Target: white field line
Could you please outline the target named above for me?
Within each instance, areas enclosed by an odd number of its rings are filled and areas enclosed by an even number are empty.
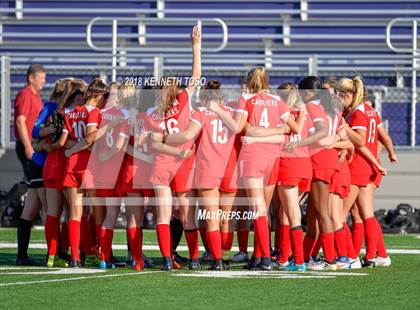
[[[390,254],[411,254],[420,255],[420,249],[403,249],[391,248],[386,250]],[[0,249],[17,249],[17,242],[0,242]],[[47,249],[47,245],[44,243],[30,243],[29,248],[32,249]],[[160,250],[158,245],[143,245],[143,250],[156,251]],[[115,250],[127,250],[126,244],[113,244],[112,248]],[[188,247],[183,245],[179,245],[177,249],[179,251],[188,251]],[[239,251],[239,248],[235,246],[231,248],[233,252]],[[199,246],[200,252],[205,250],[203,246]],[[251,252],[253,251],[253,247],[248,247],[248,251]],[[362,253],[365,251],[362,249]]]
[[[85,280],[101,278],[123,277],[126,276],[136,276],[159,272],[161,271],[150,271],[148,272],[137,272],[129,273],[111,274],[107,275],[89,276],[78,277],[70,278],[52,279],[48,280],[26,281],[19,282],[5,283],[0,283],[0,287],[12,286],[23,285],[33,284],[46,283],[53,283],[69,281],[74,281]]]

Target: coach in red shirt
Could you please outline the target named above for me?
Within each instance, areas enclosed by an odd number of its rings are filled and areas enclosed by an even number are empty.
[[[37,117],[43,106],[40,93],[46,81],[46,72],[42,65],[38,64],[32,64],[28,69],[26,77],[27,77],[27,84],[18,94],[15,101],[14,110],[14,128],[16,140],[16,152],[19,159],[21,161],[26,179],[29,180],[29,171],[28,166],[34,152],[31,142],[31,134]]]

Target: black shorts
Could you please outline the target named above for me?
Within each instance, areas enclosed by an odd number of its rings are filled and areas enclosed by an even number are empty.
[[[43,167],[39,166],[35,163],[32,161],[30,161],[29,166],[29,182],[28,187],[31,188],[40,188],[44,187],[43,180]]]

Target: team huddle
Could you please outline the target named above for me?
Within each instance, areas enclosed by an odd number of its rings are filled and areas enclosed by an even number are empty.
[[[210,270],[229,270],[229,261],[246,262],[245,269],[266,270],[278,269],[288,271],[355,269],[363,267],[388,266],[392,263],[386,250],[381,228],[374,214],[374,193],[386,171],[379,160],[383,145],[391,162],[397,161],[392,142],[382,123],[379,115],[368,101],[366,88],[361,77],[321,80],[314,76],[305,77],[298,84],[284,83],[270,90],[268,74],[264,67],[252,68],[242,82],[241,94],[237,100],[227,100],[220,81],[210,80],[197,91],[201,75],[201,35],[199,27],[194,27],[192,34],[192,69],[190,81],[183,87],[175,77],[164,77],[154,86],[143,86],[140,90],[129,83],[107,85],[98,77],[88,85],[79,78],[65,78],[57,81],[48,102],[44,104],[32,132],[35,153],[30,164],[29,187],[35,189],[38,196],[26,199],[39,199],[46,209],[45,232],[48,249],[47,266],[81,267],[90,257],[98,258],[100,269],[115,268],[112,247],[114,228],[123,204],[127,219],[126,235],[133,270],[142,270],[152,264],[142,253],[142,225],[146,209],[152,209],[156,226],[157,239],[163,260],[162,270],[180,269],[180,262],[186,262],[191,270],[201,269],[199,254],[199,234],[206,251],[203,257],[211,259]],[[212,214],[252,211],[255,216],[252,221],[254,235],[252,256],[248,258],[249,219],[236,219],[237,237],[240,252],[230,257],[234,238],[233,219],[217,216],[196,221],[197,208]],[[185,261],[175,252],[183,233],[187,242],[189,259]],[[308,197],[306,216],[307,228],[303,233],[300,202]],[[276,218],[274,250],[270,238],[270,217]],[[18,227],[18,242],[27,246],[28,240],[20,236]],[[366,252],[360,261],[359,256],[364,241]],[[349,213],[352,217],[352,229],[346,224]],[[318,255],[322,247],[323,257]],[[66,220],[61,223],[63,213]]]

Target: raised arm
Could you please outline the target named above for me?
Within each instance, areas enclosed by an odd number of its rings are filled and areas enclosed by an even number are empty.
[[[188,93],[192,95],[198,85],[199,82],[201,77],[201,26],[196,26],[195,25],[191,34],[192,48],[192,58],[193,56],[192,70],[191,79],[187,86]]]

